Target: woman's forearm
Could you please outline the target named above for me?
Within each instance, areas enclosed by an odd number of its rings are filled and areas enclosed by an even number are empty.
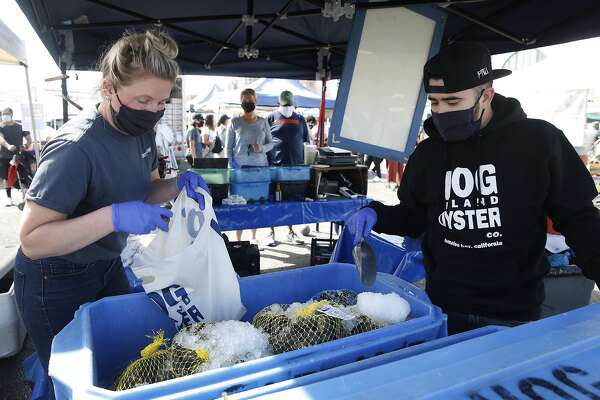
[[[161,204],[171,200],[175,198],[179,193],[176,183],[177,178],[170,179],[158,179],[153,181],[152,183],[150,195],[146,200],[147,203],[156,204]]]
[[[60,220],[46,223],[28,232],[22,229],[20,236],[21,244],[21,249],[26,256],[32,259],[37,259],[56,256],[61,256],[72,253],[85,247],[101,239],[114,231],[112,216],[112,207],[108,206],[74,219]],[[24,214],[32,213],[28,201],[24,210]]]

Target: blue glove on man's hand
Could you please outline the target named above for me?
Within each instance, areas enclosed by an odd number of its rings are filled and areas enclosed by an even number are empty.
[[[353,246],[358,245],[363,238],[369,235],[369,234],[377,222],[377,214],[372,208],[368,207],[361,209],[348,218],[345,222],[346,227],[352,236]]]
[[[148,233],[158,228],[164,231],[168,231],[168,223],[167,219],[171,218],[174,214],[169,210],[160,206],[145,203],[141,201],[130,201],[132,202],[117,203],[112,205],[112,209],[113,227],[115,232],[121,232],[133,234],[143,234]]]
[[[200,175],[195,173],[191,171],[187,171],[178,177],[177,182],[177,186],[178,190],[182,190],[185,186],[187,196],[197,201],[201,210],[204,210],[205,206],[205,201],[204,196],[196,191],[197,188],[203,188],[205,191],[210,193],[209,189],[205,181]]]

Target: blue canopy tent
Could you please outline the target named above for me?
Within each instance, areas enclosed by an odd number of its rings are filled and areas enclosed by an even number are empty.
[[[257,97],[257,106],[268,107],[277,107],[280,93],[285,90],[291,91],[294,95],[295,102],[296,107],[305,108],[319,108],[321,105],[321,96],[313,93],[302,85],[298,80],[282,79],[271,79],[261,78],[246,87],[256,90]],[[221,104],[231,104],[240,105],[240,90],[232,90],[223,94]],[[333,109],[335,105],[335,99],[326,98],[326,109]]]
[[[230,0],[206,0],[201,3],[186,1],[165,2],[161,0],[131,1],[101,0],[16,0],[63,73],[68,69],[95,69],[100,55],[107,44],[117,39],[125,29],[143,29],[158,26],[170,32],[180,45],[179,61],[183,74],[199,74],[300,79],[329,79],[341,76],[355,10],[382,9],[428,3],[447,14],[442,44],[471,40],[483,42],[494,54],[551,45],[600,35],[600,8],[597,0],[448,0],[362,0],[335,2],[300,0]],[[65,121],[68,117],[66,99],[63,103]],[[66,80],[62,92],[66,96]]]

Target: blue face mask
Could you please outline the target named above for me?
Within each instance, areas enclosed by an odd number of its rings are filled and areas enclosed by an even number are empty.
[[[484,91],[482,90],[476,101],[474,106],[468,109],[441,113],[436,113],[432,112],[432,119],[435,126],[443,140],[447,142],[453,142],[466,140],[472,136],[481,129],[482,113],[479,119],[475,120],[476,110],[480,99]]]

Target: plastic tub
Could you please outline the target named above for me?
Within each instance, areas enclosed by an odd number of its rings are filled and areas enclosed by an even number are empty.
[[[12,356],[20,352],[23,345],[26,334],[24,325],[18,313],[16,303],[13,279],[14,259],[12,256],[4,264],[0,266],[0,358],[4,358]]]
[[[298,387],[325,380],[330,379],[396,361],[404,359],[435,350],[439,349],[498,332],[510,328],[498,326],[487,326],[481,328],[424,343],[388,353],[313,374],[285,381],[239,393],[228,396],[228,400],[247,400],[256,398],[264,395]]]
[[[265,182],[238,183],[230,183],[230,193],[232,194],[241,196],[248,201],[248,200],[257,201],[266,201],[269,196],[269,190],[270,182]]]
[[[306,196],[308,188],[308,182],[300,181],[288,181],[284,182],[279,182],[271,184],[273,185],[280,185],[281,191],[281,197],[283,201],[304,201],[307,196]]]
[[[542,317],[547,317],[576,309],[590,304],[591,295],[595,285],[595,282],[585,277],[581,269],[576,266],[552,267],[549,272],[544,278],[545,298],[541,308],[541,313]]]
[[[175,334],[174,326],[167,316],[143,293],[107,298],[83,306],[76,314],[75,318],[54,340],[49,372],[53,379],[57,399],[74,398],[102,398],[145,399],[166,396],[170,398],[189,398],[189,391],[193,391],[195,399],[212,399],[218,397],[225,391],[232,393],[256,388],[343,365],[409,346],[447,336],[446,316],[428,301],[425,294],[415,287],[389,275],[380,274],[376,283],[370,290],[387,293],[396,291],[412,305],[411,319],[403,323],[334,341],[229,367],[120,392],[114,392],[104,388],[110,386],[121,370],[139,355],[139,350],[149,342],[146,336],[159,329],[164,329],[167,336]],[[288,303],[307,300],[322,290],[347,288],[364,292],[354,266],[347,264],[330,264],[242,278],[240,284],[242,299],[247,309],[244,319],[249,321],[261,309],[273,303]]]
[[[408,358],[326,380],[266,395],[260,399],[345,399],[426,399],[430,400],[461,399],[495,400],[506,399],[598,399],[600,395],[600,303],[559,315]]]
[[[310,181],[310,166],[301,165],[303,166],[286,166],[276,167],[272,168],[271,173],[271,177],[272,181],[279,182],[306,182]]]
[[[230,175],[230,183],[248,183],[267,182],[271,182],[271,172],[270,167],[245,167],[247,168],[232,169]]]
[[[207,168],[205,169],[192,169],[190,170],[200,175],[205,181],[209,185],[213,184],[218,185],[229,184],[229,169],[211,168]]]
[[[228,197],[229,188],[229,184],[209,184],[209,188],[213,201],[213,205],[218,205],[222,204],[222,200]]]

